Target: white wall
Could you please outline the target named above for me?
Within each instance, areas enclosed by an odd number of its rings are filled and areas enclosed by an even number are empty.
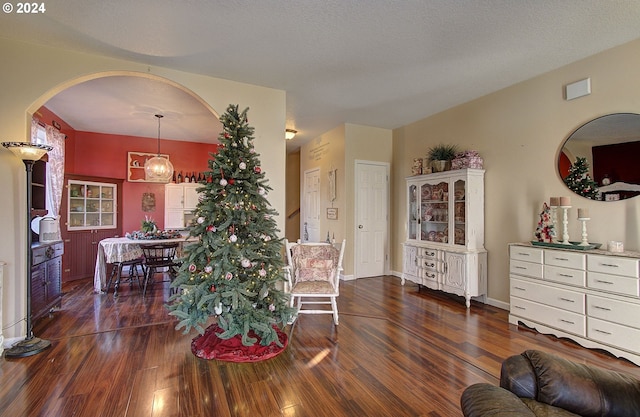
[[[170,80],[190,90],[205,101],[218,114],[223,114],[228,104],[239,104],[241,108],[249,107],[250,124],[255,128],[255,147],[260,156],[262,167],[273,189],[268,197],[272,205],[279,213],[277,220],[279,229],[284,232],[285,198],[285,144],[283,136],[285,128],[285,91],[250,85],[126,61],[107,58],[0,39],[3,63],[0,69],[0,141],[28,141],[28,124],[31,115],[52,96],[65,88],[78,82],[109,74],[120,74],[128,72],[146,73]],[[0,151],[0,192],[5,198],[0,199],[0,228],[5,238],[0,240],[0,259],[6,261],[4,280],[3,326],[5,337],[17,337],[25,334],[23,319],[25,315],[26,247],[26,177],[23,163],[2,147]]]

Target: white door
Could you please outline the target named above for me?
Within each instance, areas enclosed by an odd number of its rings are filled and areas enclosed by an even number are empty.
[[[355,188],[356,192],[355,201],[356,206],[355,257],[354,278],[371,277],[385,274],[385,268],[387,251],[388,221],[388,164],[382,163],[357,161],[355,171]]]
[[[301,209],[301,240],[307,242],[320,242],[320,168],[309,170],[304,172],[303,194],[303,206]]]

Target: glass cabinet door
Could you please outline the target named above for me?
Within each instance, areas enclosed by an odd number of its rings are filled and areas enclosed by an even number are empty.
[[[68,230],[104,229],[115,228],[117,219],[116,212],[117,203],[116,199],[117,191],[116,184],[89,182],[69,180],[68,185],[68,217],[67,226]]]
[[[444,243],[448,243],[449,239],[449,183],[445,181],[433,184],[427,183],[422,185],[420,190],[421,208],[421,233],[420,240]]]
[[[454,188],[454,245],[465,245],[466,241],[466,217],[467,219],[466,208],[465,191],[466,185],[464,180],[461,179],[454,182]]]
[[[417,239],[418,225],[418,212],[417,189],[417,185],[414,184],[409,186],[408,193],[408,200],[409,211],[408,222],[408,239]]]

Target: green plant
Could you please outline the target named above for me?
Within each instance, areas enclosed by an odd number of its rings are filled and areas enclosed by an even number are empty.
[[[153,232],[155,231],[157,226],[156,225],[155,221],[151,218],[145,216],[145,220],[141,220],[141,231],[147,233]]]
[[[428,149],[427,154],[427,159],[430,161],[439,161],[443,160],[446,161],[450,161],[455,158],[456,154],[458,153],[458,149],[456,145],[452,144],[439,144]]]

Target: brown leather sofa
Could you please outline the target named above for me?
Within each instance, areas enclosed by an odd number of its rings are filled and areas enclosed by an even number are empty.
[[[527,350],[521,354],[509,357],[503,363],[501,368],[500,387],[485,383],[474,384],[466,388],[461,397],[461,407],[465,417],[576,417],[629,417],[640,416],[640,380],[618,372],[572,362],[547,353],[534,350]]]

